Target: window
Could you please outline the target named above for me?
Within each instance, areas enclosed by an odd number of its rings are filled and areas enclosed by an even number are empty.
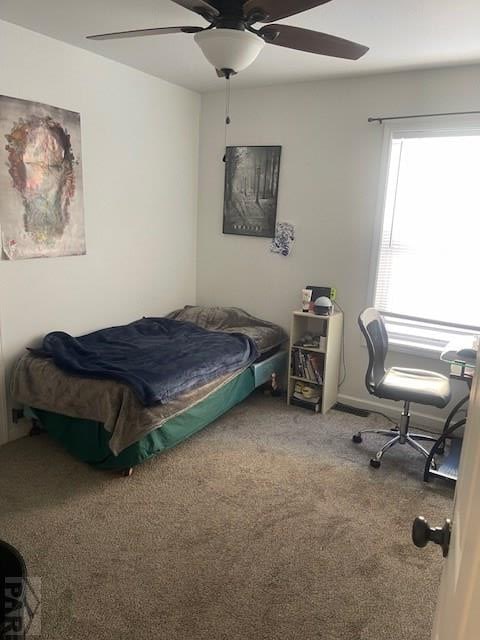
[[[480,130],[459,129],[455,131],[391,132],[382,229],[380,237],[374,292],[374,306],[384,313],[391,341],[408,349],[441,350],[453,336],[464,333],[470,334],[480,332],[480,277],[478,255],[480,232]]]

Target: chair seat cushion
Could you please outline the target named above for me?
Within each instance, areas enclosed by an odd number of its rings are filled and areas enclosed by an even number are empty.
[[[441,408],[445,407],[451,399],[451,392],[449,379],[443,375],[432,371],[393,367],[385,371],[387,372],[375,391],[375,395],[383,398],[401,401],[409,401]]]

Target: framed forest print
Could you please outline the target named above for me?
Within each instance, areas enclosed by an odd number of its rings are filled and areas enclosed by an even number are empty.
[[[281,150],[281,146],[236,146],[226,148],[225,165],[225,181],[223,223],[223,233],[273,238],[275,233]]]

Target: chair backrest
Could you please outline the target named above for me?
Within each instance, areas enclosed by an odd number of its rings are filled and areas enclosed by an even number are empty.
[[[369,358],[369,362],[366,374],[365,381],[367,389],[371,394],[375,395],[377,386],[383,378],[385,374],[385,361],[388,350],[388,336],[382,316],[375,308],[367,308],[358,316],[358,324],[365,338],[368,350]]]

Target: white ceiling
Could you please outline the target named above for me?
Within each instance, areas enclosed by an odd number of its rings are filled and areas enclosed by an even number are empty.
[[[353,75],[384,71],[480,62],[480,0],[335,0],[325,5],[283,21],[284,23],[322,31],[357,41],[371,47],[365,57],[355,62],[329,58],[267,45],[253,65],[234,79],[235,86],[243,87],[303,81],[326,77]],[[0,0],[0,18],[110,58],[182,86],[202,92],[222,88],[221,82],[189,34],[179,34],[110,41],[86,41],[85,36],[91,34],[150,27],[184,25],[206,25],[202,18],[168,0]]]

